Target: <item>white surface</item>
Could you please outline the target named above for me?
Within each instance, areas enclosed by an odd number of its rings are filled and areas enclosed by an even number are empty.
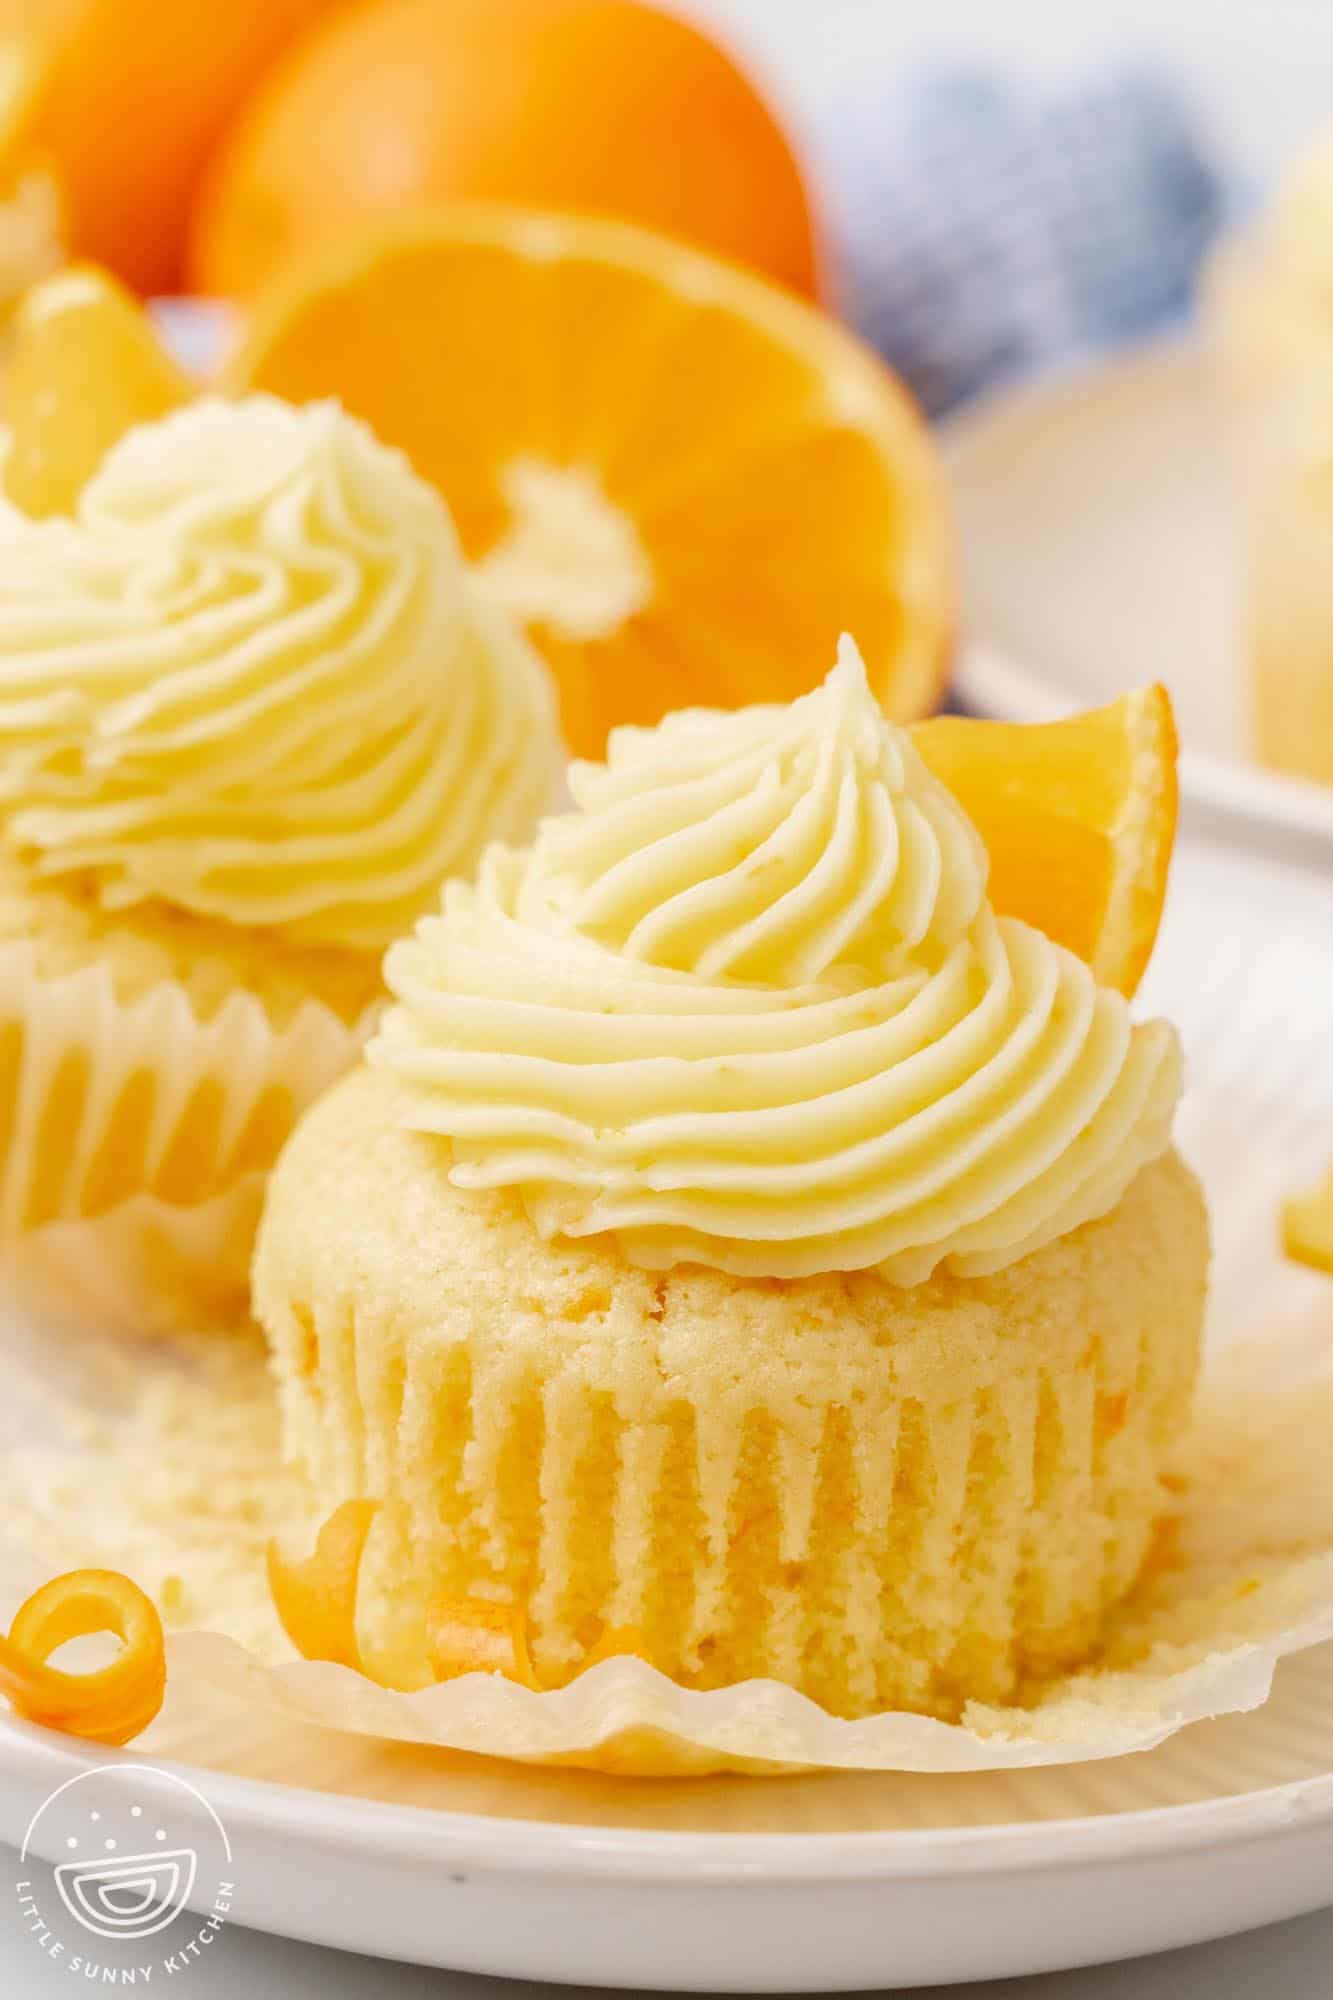
[[[725,32],[763,70],[790,115],[817,150],[849,88],[890,90],[905,69],[936,57],[999,63],[1040,75],[1085,71],[1109,57],[1153,55],[1174,68],[1196,95],[1202,117],[1222,156],[1246,178],[1268,177],[1333,114],[1333,10],[1326,0],[1148,0],[1119,0],[1099,8],[1052,0],[933,0],[928,9],[901,4],[899,0],[671,0],[671,4]]]
[[[1099,368],[1003,393],[956,420],[944,437],[962,548],[963,626],[973,637],[955,678],[958,693],[979,711],[1034,720],[1111,700],[1130,685],[1161,679],[1171,690],[1182,741],[1182,805],[1201,830],[1229,832],[1333,863],[1333,790],[1260,768],[1248,750],[1243,666],[1237,650],[1236,550],[1230,513],[1221,410],[1206,363],[1193,347],[1153,346]]]
[[[1211,1938],[1313,1909],[1333,1898],[1333,1646],[1288,1660],[1264,1709],[1188,1728],[1152,1753],[1075,1767],[962,1777],[854,1776],[636,1785],[425,1758],[413,1803],[404,1803],[404,1754],[342,1738],[345,1769],[319,1793],[223,1774],[237,1762],[213,1728],[198,1756],[216,1767],[200,1781],[234,1841],[237,1920],[341,1946],[507,1974],[698,1990],[839,1991],[1036,1971]],[[1180,1021],[1192,1067],[1180,1136],[1207,1180],[1219,1246],[1213,1336],[1220,1343],[1277,1319],[1327,1329],[1333,1297],[1325,1280],[1281,1264],[1273,1244],[1276,1201],[1323,1163],[1333,1125],[1333,1065],[1327,1052],[1333,945],[1324,877],[1232,851],[1184,845],[1145,1002]],[[59,1739],[11,1724],[0,1733],[0,1839],[18,1838],[33,1808],[83,1757]],[[240,1767],[276,1780],[299,1766],[299,1725],[283,1722],[267,1760]],[[252,1745],[260,1719],[240,1714],[230,1724],[238,1746]]]

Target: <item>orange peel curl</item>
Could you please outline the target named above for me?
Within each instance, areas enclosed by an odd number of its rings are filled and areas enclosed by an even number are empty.
[[[337,1507],[319,1529],[312,1555],[299,1561],[286,1558],[274,1540],[267,1550],[267,1572],[271,1596],[283,1629],[304,1658],[344,1665],[360,1673],[364,1668],[356,1632],[356,1607],[362,1557],[379,1503],[369,1500],[350,1500]]]
[[[303,1658],[345,1665],[382,1685],[411,1685],[418,1675],[401,1673],[405,1662],[388,1654],[376,1665],[366,1659],[356,1635],[356,1611],[361,1568],[368,1538],[379,1502],[351,1499],[334,1510],[319,1529],[312,1555],[298,1561],[284,1556],[275,1541],[268,1549],[268,1580],[275,1608],[286,1633]],[[496,1673],[537,1693],[547,1690],[531,1659],[526,1609],[472,1597],[439,1594],[430,1601],[425,1614],[425,1651],[435,1683],[477,1672]],[[645,1636],[636,1628],[607,1627],[569,1679],[610,1658],[628,1656],[649,1659]]]
[[[84,1569],[62,1574],[43,1585],[26,1600],[13,1619],[8,1636],[0,1639],[0,1688],[18,1714],[35,1723],[107,1745],[122,1746],[144,1730],[161,1709],[166,1683],[165,1640],[159,1612],[145,1593],[124,1574],[112,1570]],[[67,1641],[105,1632],[116,1634],[122,1645],[108,1665],[90,1672],[71,1672],[49,1666],[49,1657]]]

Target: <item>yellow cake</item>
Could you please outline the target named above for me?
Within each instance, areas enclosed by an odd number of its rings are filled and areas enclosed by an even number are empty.
[[[127,434],[88,484],[73,517],[34,522],[8,507],[0,518],[0,1253],[22,1269],[103,1261],[123,1278],[127,1315],[151,1323],[234,1311],[242,1302],[260,1183],[293,1119],[353,1058],[379,995],[382,948],[497,836],[522,837],[550,797],[554,771],[551,700],[544,671],[525,642],[474,599],[443,503],[397,455],[331,405],[298,409],[259,396],[235,405],[209,400]]]
[[[877,708],[851,654],[822,689],[787,708],[688,714],[612,737],[608,765],[574,767],[575,812],[546,822],[529,851],[496,850],[386,962],[396,1001],[362,1066],[304,1118],[273,1174],[255,1262],[255,1307],[272,1341],[289,1443],[329,1504],[364,1493],[387,1503],[392,1592],[501,1599],[526,1611],[534,1661],[546,1679],[573,1672],[606,1626],[638,1628],[652,1662],[690,1687],[775,1676],[846,1716],[897,1706],[953,1717],[968,1699],[1000,1700],[1091,1653],[1105,1613],[1139,1574],[1161,1505],[1160,1469],[1187,1415],[1199,1349],[1208,1251],[1201,1194],[1169,1145],[1180,1058],[1165,1024],[1139,1026],[1073,955],[987,905],[985,852],[961,810]]]

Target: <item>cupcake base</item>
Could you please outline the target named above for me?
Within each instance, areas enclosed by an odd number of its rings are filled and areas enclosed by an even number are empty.
[[[392,1080],[361,1068],[305,1117],[274,1172],[255,1264],[255,1308],[272,1341],[290,1449],[307,1464],[327,1505],[364,1493],[386,1502],[388,1570],[378,1581],[398,1610],[435,1592],[509,1600],[527,1608],[534,1661],[546,1681],[575,1672],[605,1626],[637,1627],[652,1663],[682,1685],[709,1689],[762,1675],[801,1689],[836,1716],[899,1708],[955,1719],[968,1700],[1003,1701],[1092,1655],[1107,1611],[1131,1588],[1150,1546],[1161,1503],[1160,1467],[1186,1421],[1198,1358],[1208,1251],[1202,1195],[1174,1154],[1145,1170],[1112,1214],[990,1278],[936,1277],[906,1290],[867,1272],[796,1280],[739,1280],[696,1266],[646,1273],[604,1241],[544,1243],[514,1195],[452,1189],[447,1146],[397,1126]]]
[[[0,1271],[43,1316],[71,1315],[138,1331],[245,1318],[248,1265],[265,1176],[298,1115],[355,1057],[379,981],[373,959],[285,950],[279,943],[151,907],[110,917],[90,899],[33,882],[11,862],[0,864]]]

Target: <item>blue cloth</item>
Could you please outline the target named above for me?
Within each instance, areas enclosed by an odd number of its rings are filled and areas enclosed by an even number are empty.
[[[1187,308],[1198,267],[1228,208],[1223,183],[1175,88],[1155,71],[1137,66],[1110,70],[1080,83],[1046,89],[973,67],[937,71],[888,93],[853,92],[825,146],[846,264],[848,313],[936,415],[1000,381],[1146,334]]]

